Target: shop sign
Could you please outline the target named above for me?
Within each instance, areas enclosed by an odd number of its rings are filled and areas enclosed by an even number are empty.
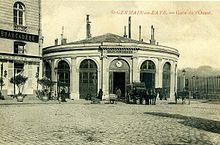
[[[38,43],[39,41],[39,36],[37,35],[30,34],[19,32],[4,30],[0,29],[0,38],[4,38],[9,39],[18,40],[31,42]]]

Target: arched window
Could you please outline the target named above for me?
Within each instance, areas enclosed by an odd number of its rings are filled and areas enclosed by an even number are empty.
[[[71,97],[69,96],[70,92],[70,67],[68,63],[64,60],[60,60],[62,61],[59,61],[57,71],[57,88],[59,97],[61,94],[61,92],[64,88],[65,92],[65,97],[67,98]]]
[[[168,62],[166,62],[163,67],[163,86],[162,84],[163,88],[163,91],[164,97],[169,98],[170,94],[170,89],[171,75],[171,64]]]
[[[155,71],[155,66],[154,62],[150,60],[146,60],[143,64],[142,62],[141,69],[142,70],[149,70],[147,71],[151,70]]]
[[[80,85],[79,88],[80,98],[82,99],[86,99],[86,97],[90,95],[95,96],[97,95],[97,66],[95,62],[93,60],[89,59],[86,59],[82,61],[80,65],[79,84]]]
[[[13,9],[14,15],[14,25],[26,26],[25,25],[25,8],[24,4],[20,2],[16,2],[14,5]]]
[[[140,69],[140,81],[145,83],[146,88],[154,88],[155,86],[155,74],[156,70],[155,67],[156,69],[154,62],[150,60],[147,60],[143,62]]]
[[[58,85],[63,86],[69,86],[70,82],[70,69],[69,65],[66,61],[62,60],[58,63]]]

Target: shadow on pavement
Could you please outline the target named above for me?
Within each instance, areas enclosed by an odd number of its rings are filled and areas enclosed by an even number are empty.
[[[220,104],[220,100],[218,99],[215,99],[211,100],[206,100],[200,101],[203,103],[216,104]]]
[[[207,119],[200,118],[187,116],[176,114],[163,113],[157,112],[145,112],[145,114],[153,115],[155,116],[166,117],[171,118],[184,120],[178,123],[182,123],[184,125],[199,129],[200,129],[214,133],[216,133],[220,134],[220,121],[216,121]]]

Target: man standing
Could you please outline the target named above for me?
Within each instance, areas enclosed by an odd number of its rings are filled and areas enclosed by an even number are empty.
[[[61,92],[61,102],[66,102],[65,97],[65,88],[63,88]]]
[[[121,91],[119,87],[116,91],[117,99],[117,100],[121,98]]]
[[[98,93],[98,99],[102,100],[103,92],[101,88]]]

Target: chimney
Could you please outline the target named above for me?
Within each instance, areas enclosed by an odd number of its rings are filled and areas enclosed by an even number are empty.
[[[152,24],[151,26],[151,35],[150,44],[151,44],[155,45],[154,32],[154,28]]]
[[[55,46],[59,45],[58,44],[58,38],[56,38],[55,41]]]
[[[66,44],[66,38],[64,38],[64,26],[62,26],[61,41],[61,45]]]
[[[90,30],[91,32],[91,27],[90,23],[91,23],[89,20],[89,15],[86,15],[86,38],[91,38],[91,33]]]
[[[67,39],[65,38],[64,37],[61,41],[61,45],[63,45],[67,43]]]
[[[141,34],[141,25],[139,25],[139,41],[141,42],[142,41]]]
[[[126,26],[124,26],[124,36],[122,37],[127,37],[126,32]]]
[[[129,16],[128,23],[128,38],[131,38],[131,16]]]

